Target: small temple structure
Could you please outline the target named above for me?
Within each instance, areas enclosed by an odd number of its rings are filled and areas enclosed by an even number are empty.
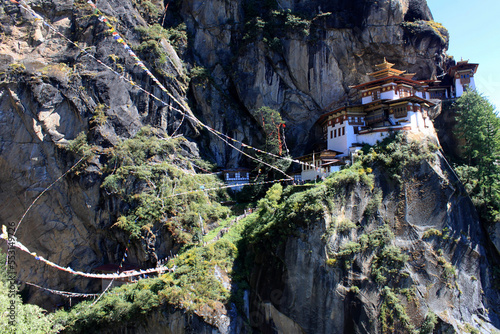
[[[419,133],[431,136],[435,134],[433,124],[427,112],[437,104],[436,99],[440,100],[459,97],[468,89],[475,89],[474,75],[477,70],[478,64],[471,64],[466,61],[461,61],[450,68],[446,74],[449,84],[445,84],[440,80],[414,80],[415,74],[395,69],[394,64],[390,63],[384,58],[383,62],[375,66],[375,71],[368,74],[373,80],[351,87],[357,90],[361,100],[359,104],[342,106],[337,108],[331,107],[326,108],[325,113],[318,119],[317,123],[323,130],[323,138],[326,143],[326,150],[321,152],[309,154],[298,159],[316,167],[302,165],[301,179],[305,181],[324,177],[339,169],[345,159],[358,150],[365,144],[374,145],[395,131],[405,131]]]
[[[227,169],[222,171],[224,181],[227,185],[231,186],[230,190],[231,189],[235,192],[242,191],[244,184],[249,183],[250,179],[250,169],[242,168],[235,168],[233,169]]]

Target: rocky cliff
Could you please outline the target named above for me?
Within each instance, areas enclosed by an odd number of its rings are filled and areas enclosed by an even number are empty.
[[[365,171],[360,169],[357,177],[347,173],[325,181],[324,185],[302,193],[283,195],[281,210],[276,212],[275,226],[258,236],[253,244],[255,263],[250,279],[253,290],[250,307],[252,325],[265,333],[411,333],[418,329],[423,333],[466,332],[474,330],[484,333],[495,333],[499,324],[498,303],[499,294],[494,282],[498,280],[491,263],[491,253],[487,251],[486,234],[478,220],[474,207],[454,173],[440,153],[423,160],[417,159],[403,167],[396,178],[391,174],[394,170],[390,165],[401,162],[395,155],[389,165],[375,163],[374,168],[374,184],[358,179]],[[275,235],[288,230],[288,235],[280,239]],[[295,226],[290,232],[287,226]]]
[[[191,86],[197,109],[209,124],[228,133],[238,139],[252,142],[257,139],[249,136],[248,127],[256,127],[255,121],[250,117],[260,106],[267,106],[280,111],[287,126],[288,146],[294,155],[302,153],[314,133],[313,125],[326,106],[348,102],[351,91],[349,86],[366,81],[374,66],[386,57],[400,68],[416,73],[419,78],[427,78],[440,74],[448,39],[447,31],[426,24],[433,19],[425,1],[284,1],[270,2],[254,0],[247,0],[238,2],[216,1],[211,2],[197,1],[184,2],[167,15],[167,22],[179,12],[192,36],[192,46],[189,51],[193,63],[206,69],[211,79],[206,85],[199,85],[195,79]],[[223,156],[215,154],[223,151],[220,143],[213,142],[211,149],[220,165],[235,165],[238,161],[234,154]],[[403,23],[418,21],[417,29],[407,29]]]
[[[0,14],[0,125],[0,223],[18,222],[37,196],[72,167],[82,157],[66,148],[82,132],[94,153],[56,183],[30,209],[20,226],[16,237],[34,251],[59,264],[86,271],[104,263],[119,263],[128,242],[128,234],[115,226],[120,215],[131,208],[128,202],[102,188],[103,179],[114,172],[110,165],[109,152],[146,125],[154,126],[160,139],[183,133],[182,153],[167,157],[205,158],[222,167],[254,165],[174,110],[182,109],[217,130],[257,147],[265,141],[256,111],[264,105],[279,111],[286,124],[286,143],[292,155],[302,154],[317,138],[314,123],[327,106],[352,102],[357,98],[349,87],[364,80],[383,57],[423,79],[442,74],[448,33],[432,21],[432,16],[424,0],[344,1],[265,1],[261,0],[168,2],[139,0],[99,0],[97,6],[167,89],[161,91],[115,39],[87,1],[34,0],[28,3],[51,27],[13,3],[5,0]],[[425,255],[421,264],[450,261],[466,274],[457,279],[457,289],[442,289],[434,267],[422,278],[416,268],[417,258],[408,267],[406,281],[420,295],[412,323],[418,326],[429,308],[454,328],[483,317],[482,310],[491,309],[483,293],[491,286],[482,244],[484,236],[476,224],[472,207],[448,185],[440,189],[434,181],[445,182],[444,170],[451,171],[439,164],[421,167],[421,181],[415,180],[413,197],[391,189],[380,179],[385,207],[378,214],[393,225],[404,220],[404,229],[395,231],[395,243],[407,250],[419,249]],[[255,298],[272,301],[254,304],[256,315],[262,314],[267,321],[250,320],[263,331],[271,331],[270,321],[284,332],[320,332],[332,327],[344,332],[368,330],[377,326],[369,323],[381,298],[375,287],[362,279],[368,275],[366,267],[341,278],[345,272],[325,265],[325,241],[319,238],[332,223],[331,217],[325,217],[301,238],[291,238],[277,258],[288,267],[283,273],[263,262],[257,270],[266,279],[284,276],[276,283],[254,279]],[[146,234],[129,245],[129,260],[147,267],[180,247],[171,230],[158,220]],[[23,256],[18,279],[64,290],[97,291],[100,283],[60,273]],[[359,221],[363,211],[353,204],[365,206],[370,196],[365,188],[355,188],[343,213],[352,222]],[[61,301],[60,297],[25,288],[26,299],[50,309]],[[446,226],[453,233],[443,243],[436,238],[422,241],[422,234],[431,226],[441,231]],[[445,252],[442,261],[434,256],[432,246],[441,242]],[[471,305],[470,311],[460,307],[445,312],[445,303]],[[442,300],[426,299],[425,294],[444,293]],[[362,295],[345,290],[352,285],[361,289]],[[299,277],[310,290],[299,291]],[[163,103],[140,90],[138,86],[159,97]],[[405,213],[403,218],[392,211],[397,207]],[[356,231],[341,239],[357,239]],[[186,170],[193,168],[182,162],[176,165]],[[323,310],[317,316],[303,310]],[[342,240],[327,241],[337,247]],[[435,282],[428,292],[422,287]],[[280,297],[268,295],[276,289]]]

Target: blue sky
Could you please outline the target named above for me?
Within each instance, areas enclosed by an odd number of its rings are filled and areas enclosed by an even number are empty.
[[[500,111],[500,0],[481,0],[477,1],[463,0],[427,0],[435,21],[441,23],[448,29],[450,36],[448,55],[453,55],[456,61],[462,59],[479,64],[475,79],[477,90],[483,94],[495,106],[497,111]]]

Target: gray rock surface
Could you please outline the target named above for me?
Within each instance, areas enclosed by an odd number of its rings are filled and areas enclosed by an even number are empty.
[[[64,36],[76,42],[90,54],[166,102],[162,104],[123,80],[9,1],[0,11],[0,224],[19,220],[37,196],[69,169],[79,158],[61,148],[83,131],[91,144],[104,149],[134,135],[143,125],[152,125],[171,135],[179,125],[179,132],[198,142],[187,149],[194,155],[200,154],[225,167],[241,166],[249,162],[225,144],[208,135],[172,109],[180,106],[174,99],[191,107],[187,112],[198,117],[210,126],[250,145],[259,146],[265,138],[253,114],[260,107],[267,106],[278,110],[286,122],[287,143],[293,155],[302,154],[315,139],[314,123],[327,106],[356,99],[349,86],[368,80],[367,74],[385,58],[422,79],[441,74],[448,36],[423,25],[414,34],[400,25],[403,21],[431,20],[432,16],[424,0],[342,1],[312,1],[278,0],[277,9],[306,14],[311,26],[307,36],[293,28],[258,31],[248,39],[244,36],[255,29],[255,17],[267,9],[258,1],[209,1],[191,0],[171,4],[164,18],[167,28],[185,21],[189,38],[189,45],[175,49],[164,37],[159,43],[168,60],[160,65],[149,52],[138,53],[169,91],[162,92],[113,39],[85,1],[35,0],[29,3]],[[445,254],[460,273],[456,289],[444,289],[438,272],[420,273],[411,262],[407,267],[411,280],[418,286],[420,307],[415,310],[417,319],[422,319],[427,309],[435,310],[442,322],[457,328],[461,323],[494,319],[482,310],[498,309],[490,278],[482,245],[484,239],[470,204],[450,186],[438,187],[448,178],[440,171],[448,167],[422,167],[422,176],[431,178],[406,205],[405,231],[397,235],[396,242],[409,250],[418,248],[424,251],[423,263],[435,261],[432,247],[436,240],[422,241],[421,234],[430,227],[449,226],[453,234]],[[103,175],[101,160],[92,159],[60,180],[35,203],[20,225],[17,237],[32,250],[58,264],[87,272],[104,263],[116,263],[121,259],[128,237],[112,227],[123,203],[101,190]],[[264,268],[268,280],[280,276],[272,299],[256,287],[257,294],[271,301],[254,313],[264,327],[272,320],[280,332],[322,333],[329,330],[367,332],[374,328],[370,322],[378,306],[378,291],[366,286],[362,295],[354,296],[347,291],[352,282],[363,284],[363,275],[341,278],[339,272],[325,266],[325,246],[320,237],[329,223],[328,217],[300,239],[289,239],[283,260],[289,271],[280,273],[280,268]],[[134,0],[99,0],[99,8],[114,20],[118,31],[135,49],[140,43],[140,35],[135,28],[156,21]],[[78,278],[54,270],[23,256],[18,279],[62,290],[89,292],[99,290],[100,282]],[[129,261],[153,266],[157,259],[166,256],[175,246],[169,233],[159,226],[154,226],[150,238],[129,246]],[[196,321],[179,312],[167,313],[162,311],[151,315],[141,331],[159,331],[167,322],[171,333],[190,333],[186,326]],[[350,202],[361,207],[345,207],[345,214],[353,221],[359,220],[368,197],[366,190],[357,188]],[[24,287],[28,301],[50,309],[62,300],[57,297]],[[394,219],[394,197],[402,194],[383,193],[387,209],[381,214],[390,221]],[[188,79],[187,73],[197,66],[206,68],[206,77]],[[105,120],[101,125],[93,121],[96,108],[103,105]],[[153,0],[161,14],[164,2]],[[199,332],[215,330],[201,324]],[[431,195],[419,199],[420,191]],[[226,322],[218,328],[229,328]]]
[[[377,177],[376,187],[384,188],[382,204],[379,209],[377,220],[387,223],[394,230],[395,238],[391,243],[410,256],[403,269],[408,277],[395,284],[400,288],[415,288],[413,299],[400,301],[406,308],[412,324],[418,329],[429,312],[434,312],[439,320],[437,328],[448,328],[460,333],[469,324],[483,333],[495,333],[499,327],[499,293],[490,283],[495,278],[486,249],[486,235],[479,222],[474,207],[446,161],[439,155],[434,163],[422,163],[416,174],[408,178],[400,192],[390,186],[386,175],[382,170]],[[327,264],[329,247],[337,250],[350,241],[358,241],[360,236],[376,228],[369,225],[363,214],[372,195],[367,187],[356,186],[347,193],[348,197],[343,200],[339,197],[337,206],[321,220],[310,224],[308,228],[301,230],[298,237],[289,237],[284,247],[258,259],[252,278],[252,287],[255,292],[250,302],[253,326],[264,332],[287,332],[279,328],[295,328],[289,333],[379,333],[381,324],[379,314],[382,301],[382,288],[375,281],[371,273],[373,257],[367,253],[361,253],[355,256],[351,268],[347,270]],[[325,233],[338,217],[347,218],[359,227],[349,232]],[[455,276],[446,276],[441,261],[446,261],[455,268]],[[432,229],[447,232],[440,237],[425,237],[424,233]],[[351,290],[352,285],[360,288],[357,294]]]

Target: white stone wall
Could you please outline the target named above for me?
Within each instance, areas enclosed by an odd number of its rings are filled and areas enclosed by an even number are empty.
[[[301,176],[303,181],[309,181],[317,179],[318,175],[321,180],[322,177],[326,177],[329,175],[324,168],[319,168],[319,172],[317,167],[316,169],[304,170],[302,170]]]
[[[381,99],[387,99],[394,100],[399,98],[397,94],[396,94],[394,90],[390,90],[381,93]]]
[[[370,103],[374,100],[373,99],[371,95],[369,95],[365,97],[362,97],[362,104],[365,104]]]
[[[456,97],[460,97],[463,94],[464,90],[462,84],[461,85],[460,79],[455,79],[455,87]]]
[[[330,166],[329,168],[330,174],[336,172],[340,171],[341,167],[342,166]]]
[[[377,144],[377,142],[381,141],[386,137],[387,137],[389,133],[387,132],[371,132],[373,133],[362,134],[358,134],[357,137],[357,142],[360,144],[367,144],[372,146]]]
[[[327,138],[327,149],[342,152],[343,154],[347,154],[347,148],[351,145],[348,145],[348,136],[352,141],[352,135],[348,135],[354,131],[347,121],[345,121],[341,124],[335,124],[332,126],[328,126]],[[337,137],[331,138],[331,131],[337,130]],[[341,131],[344,126],[345,128],[345,134],[338,136],[339,131]]]

